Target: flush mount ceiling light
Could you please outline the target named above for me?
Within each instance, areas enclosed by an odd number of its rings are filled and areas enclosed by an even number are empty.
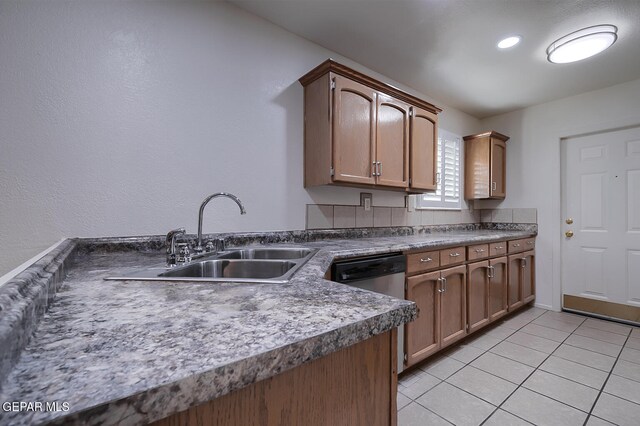
[[[522,37],[518,36],[511,36],[506,38],[505,38],[498,43],[497,47],[501,49],[506,49],[514,46],[520,42]]]
[[[553,42],[547,49],[547,59],[553,63],[568,63],[582,60],[595,55],[603,51],[612,45],[617,39],[617,27],[613,25],[598,25],[579,30],[569,34]]]

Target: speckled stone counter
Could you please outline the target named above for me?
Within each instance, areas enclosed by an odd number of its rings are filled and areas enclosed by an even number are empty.
[[[77,423],[95,425],[142,424],[159,419],[226,394],[389,330],[415,318],[416,309],[413,303],[339,284],[322,278],[334,259],[427,248],[520,238],[533,235],[536,230],[525,229],[494,229],[422,233],[410,235],[285,243],[288,247],[302,245],[321,249],[285,284],[207,283],[183,282],[105,281],[104,277],[119,275],[133,268],[144,268],[162,261],[163,254],[155,250],[130,250],[134,246],[147,240],[128,240],[129,250],[115,250],[110,245],[123,244],[115,240],[79,243],[72,254],[67,277],[60,285],[56,297],[3,382],[0,401],[33,401],[69,403],[69,411],[0,412],[0,425],[51,423],[56,424]]]

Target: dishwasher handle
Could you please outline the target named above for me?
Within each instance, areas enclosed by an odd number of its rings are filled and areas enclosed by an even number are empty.
[[[401,254],[394,254],[369,258],[339,262],[333,264],[332,269],[332,280],[342,283],[347,283],[394,274],[406,272],[406,257]]]

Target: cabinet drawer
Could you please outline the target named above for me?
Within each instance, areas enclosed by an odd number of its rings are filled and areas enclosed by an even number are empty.
[[[440,251],[431,251],[429,252],[424,252],[412,254],[407,254],[407,273],[408,275],[417,273],[427,271],[438,268],[440,265]]]
[[[526,243],[527,239],[518,239],[520,240],[516,240],[508,241],[508,252],[509,254],[521,252],[527,250]]]
[[[467,246],[467,259],[470,261],[479,259],[483,259],[489,257],[489,244],[478,244],[480,245]]]
[[[440,251],[440,264],[442,267],[464,263],[466,260],[466,254],[465,247],[457,247]]]
[[[491,243],[489,246],[490,256],[499,256],[503,255],[507,253],[507,243],[508,242],[504,241],[503,242]]]
[[[535,248],[535,238],[528,238],[524,240],[524,250],[528,251],[530,250],[534,250]]]

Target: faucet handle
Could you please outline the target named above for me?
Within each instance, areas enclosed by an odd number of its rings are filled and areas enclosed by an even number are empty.
[[[177,263],[183,264],[186,263],[191,262],[192,259],[189,247],[187,243],[181,243],[176,246],[178,246]]]
[[[167,248],[169,248],[169,246],[173,246],[175,243],[175,238],[179,235],[184,235],[186,232],[185,228],[178,228],[168,232],[166,236],[166,242],[168,246]]]

